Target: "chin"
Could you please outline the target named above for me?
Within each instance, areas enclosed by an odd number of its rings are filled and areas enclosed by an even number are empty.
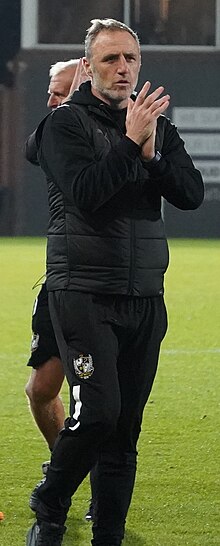
[[[111,100],[119,102],[126,100],[130,97],[130,90],[122,90],[115,92],[111,94]]]
[[[130,90],[114,90],[114,91],[104,89],[106,90],[102,90],[102,96],[104,100],[110,104],[116,104],[116,105],[121,103],[127,101],[130,96]]]

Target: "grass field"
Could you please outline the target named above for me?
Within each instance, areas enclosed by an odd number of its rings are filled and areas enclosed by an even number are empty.
[[[169,330],[162,347],[159,370],[145,413],[139,447],[139,464],[135,491],[127,522],[127,530],[123,546],[220,546],[220,455],[219,427],[220,423],[220,299],[219,279],[220,261],[220,242],[213,240],[171,240],[170,245],[170,265],[166,278],[166,298],[169,320]],[[0,508],[5,514],[5,519],[0,524],[0,546],[21,546],[25,544],[26,531],[33,523],[34,517],[28,506],[29,493],[41,476],[41,462],[48,459],[47,447],[31,417],[24,392],[24,386],[30,373],[25,365],[29,355],[31,312],[33,302],[37,289],[32,292],[32,285],[44,273],[45,253],[45,239],[15,239],[1,238],[0,243],[0,278],[1,282],[0,331]],[[78,491],[68,516],[68,530],[64,539],[64,546],[89,546],[91,538],[91,526],[83,520],[89,497],[89,486],[86,480]],[[67,389],[64,385],[63,398],[67,407]]]

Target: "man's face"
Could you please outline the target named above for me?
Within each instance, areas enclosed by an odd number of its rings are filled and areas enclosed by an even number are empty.
[[[120,30],[108,31],[110,30],[102,30],[97,36],[94,41],[91,48],[91,60],[84,59],[85,68],[92,80],[92,93],[106,103],[116,107],[123,108],[127,106],[127,101],[136,86],[138,78],[141,63],[140,58],[140,52],[139,45],[130,33],[126,31]]]
[[[62,71],[55,76],[51,77],[48,90],[49,98],[48,97],[47,107],[54,109],[63,103],[66,99],[69,94],[70,89],[74,75],[77,65],[75,67],[71,67],[71,69],[67,69]]]

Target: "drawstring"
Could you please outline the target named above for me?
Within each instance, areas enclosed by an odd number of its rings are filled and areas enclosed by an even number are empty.
[[[45,272],[35,283],[32,288],[32,290],[39,286],[40,286],[44,283],[40,282],[40,281],[46,277],[46,276]]]

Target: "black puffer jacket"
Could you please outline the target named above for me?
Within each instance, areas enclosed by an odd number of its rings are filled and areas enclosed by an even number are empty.
[[[163,276],[168,264],[168,250],[161,213],[161,197],[166,198],[169,202],[182,209],[193,209],[198,207],[203,199],[203,184],[200,174],[194,167],[174,126],[163,115],[158,119],[156,146],[161,152],[163,157],[157,165],[152,167],[142,161],[139,146],[124,135],[122,130],[111,114],[110,108],[92,95],[89,82],[83,84],[68,103],[58,108],[48,116],[42,130],[42,123],[37,134],[39,162],[47,176],[50,213],[47,256],[47,290],[65,289],[97,293],[130,295],[139,296],[156,296],[163,293]]]

